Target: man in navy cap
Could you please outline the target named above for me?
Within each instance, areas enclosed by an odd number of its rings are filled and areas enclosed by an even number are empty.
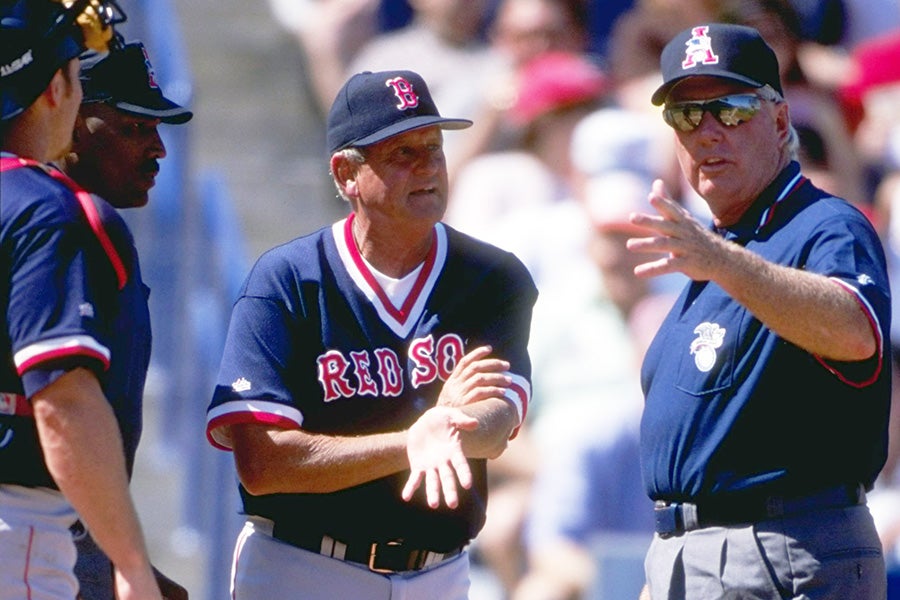
[[[83,99],[75,125],[72,146],[61,165],[64,171],[89,191],[98,195],[117,208],[141,207],[147,203],[149,190],[154,186],[160,160],[166,156],[166,150],[158,131],[159,124],[184,124],[192,118],[192,112],[164,96],[144,45],[138,41],[117,47],[107,54],[91,53],[82,57],[80,76],[83,92]]]
[[[82,102],[75,123],[70,150],[59,163],[61,168],[87,191],[96,194],[117,209],[146,206],[160,166],[158,162],[166,156],[166,149],[158,130],[160,123],[183,124],[192,119],[192,112],[164,96],[144,45],[139,42],[124,44],[117,36],[109,52],[90,51],[82,55],[79,76],[83,92]],[[114,600],[115,594],[110,561],[97,546],[91,534],[79,524],[76,528],[76,544],[78,551],[75,573],[78,577],[81,597],[92,600]],[[187,599],[187,591],[155,569],[155,574],[164,598],[172,600]],[[138,411],[128,427],[140,431],[140,415]],[[133,455],[129,455],[127,465],[130,474],[133,466]]]
[[[145,291],[124,221],[108,204],[90,194],[51,164],[67,152],[82,95],[78,56],[87,48],[104,51],[119,19],[114,3],[98,0],[61,3],[49,0],[20,0],[0,3],[0,150],[0,310],[4,325],[0,333],[0,464],[0,597],[72,600],[79,591],[73,568],[77,556],[71,528],[81,518],[112,561],[119,599],[160,599],[138,517],[128,490],[128,467],[140,431],[136,424],[149,357],[149,320]]]
[[[247,522],[238,541],[232,575],[235,598],[373,599],[464,600],[468,594],[468,545],[484,524],[487,498],[486,459],[500,456],[524,418],[530,396],[530,364],[527,349],[535,287],[524,265],[515,256],[455,231],[440,222],[446,208],[448,180],[441,130],[468,127],[470,121],[441,117],[421,76],[409,71],[365,72],[351,77],[336,96],[328,118],[327,143],[333,181],[351,210],[346,219],[265,253],[252,270],[235,305],[214,396],[208,411],[207,434],[214,446],[233,451]]]
[[[665,254],[634,268],[639,277],[681,272],[691,279],[646,353],[642,373],[645,404],[641,428],[641,459],[645,486],[655,505],[656,533],[645,563],[650,595],[655,599],[717,598],[737,590],[764,599],[883,600],[886,592],[885,563],[865,497],[885,461],[890,394],[889,359],[890,294],[883,250],[870,221],[851,204],[811,185],[796,162],[796,137],[782,92],[775,54],[753,28],[715,23],[695,26],[674,37],[660,56],[664,81],[651,98],[674,131],[677,156],[686,179],[712,210],[712,226],[704,226],[668,195],[660,180],[654,183],[649,198],[658,215],[634,214],[631,222],[655,233],[628,241],[630,250]]]

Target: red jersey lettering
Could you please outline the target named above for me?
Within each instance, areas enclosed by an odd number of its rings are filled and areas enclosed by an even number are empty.
[[[323,389],[325,402],[333,401],[341,397],[350,397],[354,396],[354,391],[344,374],[349,366],[349,363],[342,353],[333,349],[318,357],[318,377]]]

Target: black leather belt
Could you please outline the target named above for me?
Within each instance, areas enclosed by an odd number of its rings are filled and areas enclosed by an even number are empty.
[[[761,498],[737,498],[726,501],[708,502],[697,504],[686,502],[670,502],[657,501],[654,508],[656,532],[662,536],[667,537],[706,527],[748,524],[775,518],[800,514],[817,510],[847,507],[866,503],[865,490],[862,485],[841,485],[808,495],[795,497],[774,495]]]
[[[465,545],[442,552],[412,547],[401,539],[384,542],[342,542],[327,535],[319,536],[310,536],[302,534],[293,529],[279,528],[277,521],[273,526],[272,537],[299,548],[333,558],[360,564],[377,573],[394,573],[408,571],[418,571],[458,556],[465,549]]]

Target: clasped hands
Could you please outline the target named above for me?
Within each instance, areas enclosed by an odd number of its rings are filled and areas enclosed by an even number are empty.
[[[478,346],[462,358],[444,384],[436,406],[424,412],[408,431],[407,450],[411,473],[402,491],[402,498],[409,502],[417,489],[424,484],[427,503],[432,508],[439,508],[441,495],[449,508],[457,508],[459,500],[457,483],[467,490],[472,486],[472,474],[463,449],[462,432],[476,430],[480,422],[460,408],[486,399],[503,397],[512,380],[505,373],[510,367],[509,362],[489,357],[492,350],[491,346]]]

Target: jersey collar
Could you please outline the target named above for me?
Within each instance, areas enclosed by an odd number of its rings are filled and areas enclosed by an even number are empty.
[[[401,305],[397,306],[393,304],[366,263],[357,247],[352,234],[352,221],[355,215],[351,213],[349,217],[332,225],[332,233],[342,262],[357,287],[368,299],[385,325],[401,338],[406,338],[421,316],[427,301],[445,264],[447,253],[447,233],[440,222],[435,225],[432,235],[432,243],[421,270],[411,290]]]
[[[745,213],[738,222],[731,226],[718,229],[727,239],[746,242],[757,235],[774,220],[777,210],[807,179],[801,174],[799,162],[791,161],[764,190]]]

